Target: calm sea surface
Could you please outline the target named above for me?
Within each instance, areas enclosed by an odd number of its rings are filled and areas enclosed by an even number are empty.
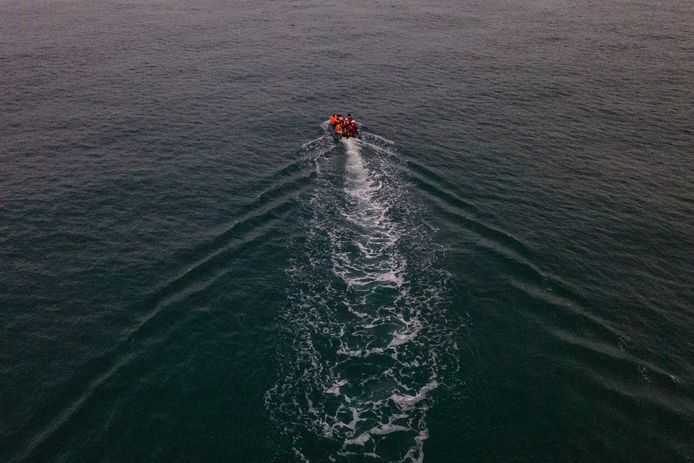
[[[639,1],[475,0],[339,2],[329,1],[0,1],[0,461],[5,462],[615,462],[694,461],[694,4],[689,0]],[[335,143],[324,126],[331,112],[352,112],[362,125],[362,140]]]

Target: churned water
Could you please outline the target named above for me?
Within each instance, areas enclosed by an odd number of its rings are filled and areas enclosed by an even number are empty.
[[[344,140],[344,153],[334,148],[332,137],[305,148],[319,153],[314,159],[317,176],[311,198],[306,201],[303,214],[308,220],[306,232],[292,247],[295,251],[289,269],[289,304],[280,316],[286,328],[287,350],[280,355],[280,373],[277,384],[268,391],[266,408],[301,460],[331,461],[341,457],[347,461],[360,461],[367,457],[389,461],[423,461],[423,443],[429,437],[425,414],[434,401],[430,394],[439,386],[447,366],[456,364],[458,356],[454,332],[461,325],[444,317],[448,274],[434,264],[443,247],[430,238],[431,227],[418,216],[416,201],[405,190],[395,148],[383,138],[364,133],[362,140]],[[452,385],[457,372],[450,372]]]
[[[4,0],[0,4],[0,462],[229,462],[692,461],[694,454],[694,8],[689,0],[588,2],[551,0],[348,2]],[[324,123],[331,112],[352,112],[362,125],[362,138],[335,143]]]

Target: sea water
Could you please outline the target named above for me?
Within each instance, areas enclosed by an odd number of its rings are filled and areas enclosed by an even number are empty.
[[[694,11],[690,1],[641,2],[475,1],[282,2],[278,1],[0,1],[0,460],[4,462],[212,462],[690,461],[694,456],[694,339],[694,157]],[[361,124],[361,139],[334,142],[324,123],[333,112],[352,113]]]

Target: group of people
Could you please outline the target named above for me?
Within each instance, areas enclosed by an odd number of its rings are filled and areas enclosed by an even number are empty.
[[[352,117],[349,113],[346,118],[339,114],[333,114],[330,118],[330,123],[334,129],[336,134],[340,135],[345,138],[353,137],[357,135],[358,129],[356,121]]]

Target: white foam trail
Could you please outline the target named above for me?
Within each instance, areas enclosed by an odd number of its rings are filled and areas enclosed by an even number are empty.
[[[427,396],[429,392],[437,388],[439,384],[435,379],[430,382],[422,387],[418,393],[414,395],[407,395],[393,394],[390,399],[399,406],[403,410],[409,410],[422,400]]]
[[[325,392],[328,394],[332,394],[338,396],[340,395],[340,388],[346,384],[347,384],[347,380],[338,380],[332,387],[328,388]]]
[[[370,193],[378,189],[373,183],[369,181],[369,175],[364,166],[360,148],[356,139],[352,138],[342,140],[346,150],[346,167],[347,175],[346,182],[347,186],[346,189],[348,193],[355,197],[368,202],[370,199]]]
[[[345,440],[344,445],[345,446],[350,445],[354,445],[363,446],[371,437],[369,433],[368,432],[364,432],[355,438]]]
[[[406,432],[410,430],[410,428],[404,426],[398,425],[386,424],[370,429],[369,434],[376,435],[385,435],[390,434],[396,432]]]
[[[322,163],[328,171],[323,181],[323,170],[319,170],[316,192],[310,203],[312,216],[306,235],[306,263],[292,268],[289,272],[293,282],[289,307],[285,317],[295,344],[276,386],[267,393],[266,403],[273,416],[282,417],[281,426],[293,441],[296,454],[303,457],[307,448],[316,448],[317,439],[326,439],[338,445],[322,458],[335,462],[368,458],[384,461],[423,462],[423,442],[428,436],[425,416],[432,402],[431,394],[439,385],[437,347],[431,344],[432,332],[427,319],[428,305],[437,303],[441,282],[427,265],[429,255],[411,258],[409,243],[427,236],[414,215],[408,212],[412,205],[401,199],[401,187],[377,154],[389,149],[387,139],[374,138],[373,143],[352,139],[342,140],[345,157],[324,158]],[[398,456],[382,456],[379,444],[388,438],[403,447],[397,450]],[[330,163],[344,162],[344,178],[336,180],[330,176]],[[417,286],[411,283],[413,271],[417,274]]]

